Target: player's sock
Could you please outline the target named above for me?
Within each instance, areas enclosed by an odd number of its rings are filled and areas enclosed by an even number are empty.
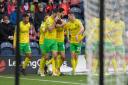
[[[58,64],[58,68],[60,68],[64,61],[61,56],[58,56],[58,60],[57,58]]]
[[[51,58],[46,64],[48,65],[52,64],[52,62],[54,59],[55,58]]]
[[[55,63],[55,72],[57,75],[59,71],[58,70],[58,61],[57,60],[59,59],[54,59]]]
[[[112,59],[112,64],[114,68],[114,71],[117,72],[117,66],[118,68],[117,63],[115,59]]]
[[[72,73],[73,71],[73,75],[75,73],[76,63],[75,59],[73,58],[72,57],[71,62],[73,70]]]
[[[78,62],[78,58],[76,58],[75,61],[75,69],[76,67]]]
[[[58,73],[56,74],[60,75],[60,68],[62,64],[62,61],[61,56],[58,56],[57,61],[57,63],[58,67],[57,65]]]
[[[56,71],[55,61],[53,57],[52,62],[52,70],[53,74],[57,72]]]
[[[22,67],[24,69],[26,69],[30,61],[31,60],[27,57],[26,57]]]
[[[46,61],[44,57],[42,57],[40,61],[40,73],[44,73],[44,69]]]
[[[98,64],[98,60],[96,59],[94,59],[93,62],[92,70],[95,74],[97,69]]]

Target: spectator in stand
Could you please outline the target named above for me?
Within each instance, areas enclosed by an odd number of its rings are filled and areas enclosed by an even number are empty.
[[[3,5],[1,3],[0,6],[0,20],[1,20],[5,12],[5,9]]]
[[[30,10],[30,6],[28,2],[25,2],[22,7],[23,10],[26,11]]]
[[[17,4],[17,0],[11,0],[13,1],[9,3],[7,9],[9,15],[13,12],[15,11]]]
[[[36,30],[36,32],[39,32],[40,24],[41,26],[42,21],[44,21],[45,13],[45,9],[44,11],[43,5],[39,4],[39,11],[35,13],[34,22]]]
[[[16,25],[16,18],[17,20],[16,16],[17,18],[17,14],[16,10],[14,11],[10,14],[10,22],[12,25]]]
[[[25,12],[29,15],[29,20],[31,24],[34,24],[34,17],[30,11],[29,10]]]
[[[37,42],[38,40],[37,38],[37,34],[33,25],[31,23],[31,28],[29,34],[31,43],[32,42]]]
[[[13,26],[10,24],[9,17],[6,15],[4,15],[1,21],[0,26],[0,43],[5,42],[11,42],[12,43],[13,38],[14,30]]]
[[[7,10],[7,5],[8,5],[6,0],[0,0],[0,2],[3,6],[5,10],[6,12]]]
[[[17,22],[16,23],[17,17],[17,10],[16,10],[12,12],[9,17],[11,25],[15,26]],[[22,15],[23,15],[20,10],[19,17],[21,21],[22,19]]]
[[[64,9],[64,18],[67,18],[70,8],[70,6],[68,0],[63,0],[59,7]]]
[[[49,1],[45,9],[45,11],[47,14],[50,10],[51,11],[56,8],[56,5],[52,2],[54,1],[50,0]]]
[[[38,2],[37,1],[33,1],[34,3],[34,12],[38,12],[39,11]]]
[[[34,13],[35,11],[35,7],[33,2],[30,2],[30,12]]]

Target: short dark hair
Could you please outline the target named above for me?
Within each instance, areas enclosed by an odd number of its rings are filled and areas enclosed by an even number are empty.
[[[52,13],[57,13],[58,12],[57,8],[56,8],[52,10]]]
[[[58,8],[58,12],[60,12],[60,13],[64,11],[64,9],[62,8]]]
[[[26,13],[22,15],[24,16],[22,17],[28,17],[30,16]]]
[[[1,17],[5,17],[5,16],[9,17],[10,16],[6,13]]]

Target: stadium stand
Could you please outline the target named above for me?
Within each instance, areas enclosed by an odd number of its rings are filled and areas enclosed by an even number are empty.
[[[3,42],[0,46],[0,56],[6,56],[4,57],[9,56],[14,56],[14,52],[12,44],[8,42]]]
[[[38,43],[34,42],[32,42],[31,41],[30,46],[32,50],[32,56],[40,56],[41,54],[40,49]]]
[[[20,21],[22,18],[22,16],[24,13],[28,13],[29,10],[29,13],[34,22],[30,23],[33,24],[35,29],[37,33],[34,33],[37,38],[37,39],[34,40],[34,43],[32,39],[30,39],[31,43],[32,53],[33,56],[40,56],[41,52],[40,53],[40,49],[38,45],[38,37],[37,35],[39,31],[40,30],[36,30],[41,26],[37,26],[38,24],[40,25],[40,23],[36,24],[35,22],[37,22],[35,18],[35,14],[41,13],[39,11],[39,6],[42,6],[43,8],[43,9],[47,10],[47,7],[49,7],[49,2],[48,2],[49,0],[21,0],[22,4],[21,3],[20,14]],[[57,6],[57,4],[60,8],[61,7],[65,9],[65,14],[66,16],[71,8],[71,11],[75,14],[77,18],[81,20],[83,24],[85,24],[84,19],[84,13],[83,0],[52,0],[51,0],[49,1],[53,3],[53,8]],[[2,0],[2,3],[0,0],[0,19],[2,19],[2,16],[5,14],[9,15],[10,23],[14,26],[16,26],[16,15],[17,17],[16,11],[17,13],[16,8],[17,8],[16,6],[16,2],[17,4],[16,0]],[[12,45],[10,43],[0,42],[2,43],[1,46],[0,53],[1,51],[0,55],[2,56],[4,55],[6,56],[10,56],[14,55],[14,53]],[[68,45],[66,49],[68,50],[66,53],[68,54],[66,55],[71,55],[69,54],[69,47]],[[67,17],[63,19],[65,19],[65,21],[67,21]],[[30,37],[32,35],[33,37],[33,34],[30,33]],[[65,44],[68,43],[67,41]],[[4,44],[5,46],[5,47],[3,46]],[[65,3],[63,2],[65,1]],[[46,10],[45,12],[47,12]],[[81,15],[82,13],[82,17]],[[43,20],[42,18],[41,20]]]

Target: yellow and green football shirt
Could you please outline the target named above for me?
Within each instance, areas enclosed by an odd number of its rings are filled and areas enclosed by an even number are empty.
[[[114,33],[113,40],[114,44],[120,46],[118,45],[123,45],[123,33],[125,29],[125,23],[124,22],[120,20],[120,22],[119,20],[116,24],[115,22],[114,29]]]
[[[56,40],[56,36],[57,32],[56,33],[56,28],[54,28],[51,32],[47,30],[45,34],[45,39],[51,39]],[[54,23],[54,18],[51,16],[47,18],[46,21],[46,27],[48,28],[52,26],[55,22]]]
[[[71,34],[70,41],[72,43],[79,43],[79,41],[84,37],[81,35],[77,36],[79,37],[79,40],[77,42],[76,37],[77,33],[79,32],[81,27],[80,27],[82,23],[81,22],[80,20],[76,19],[74,21],[70,21],[67,23],[65,27],[66,27],[66,29],[70,31],[70,36]]]
[[[30,27],[30,23],[25,24],[22,20],[20,23],[20,43],[29,43],[29,35]]]
[[[20,27],[20,34],[19,32],[20,37],[19,35],[20,39],[19,43],[29,43],[29,35],[30,25],[31,27],[30,23],[25,24],[22,20],[20,23],[19,29]],[[14,46],[16,46],[16,31],[14,34]]]

